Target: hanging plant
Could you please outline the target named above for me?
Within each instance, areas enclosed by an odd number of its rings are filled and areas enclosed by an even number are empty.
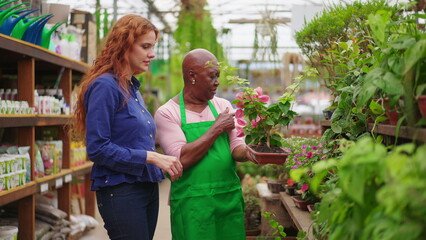
[[[223,47],[218,43],[217,39],[218,33],[213,26],[210,13],[203,8],[208,4],[204,0],[192,1],[182,0],[182,4],[177,23],[177,28],[174,33],[175,46],[173,48],[170,60],[171,72],[171,96],[167,96],[168,99],[178,93],[183,87],[183,77],[181,67],[182,60],[184,55],[191,50],[198,48],[203,48],[208,50],[212,53],[222,62],[226,62],[223,51]],[[219,79],[222,86],[227,84],[223,77]]]

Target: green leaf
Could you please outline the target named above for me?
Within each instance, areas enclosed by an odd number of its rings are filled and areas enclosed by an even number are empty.
[[[336,167],[337,163],[338,162],[334,159],[327,159],[329,160],[324,160],[316,162],[312,167],[312,171],[315,173],[319,173],[325,171],[327,171],[334,167]]]
[[[384,113],[384,109],[382,105],[373,100],[370,103],[369,107],[372,112],[377,115],[385,114]]]
[[[286,104],[282,103],[279,103],[278,105],[280,109],[283,114],[287,114],[287,113],[291,106],[291,103],[289,102],[284,103]]]
[[[375,81],[374,80],[374,84],[380,88],[386,93],[390,95],[403,95],[404,93],[404,88],[402,84],[402,78],[397,76],[394,74],[390,72],[386,72],[385,76],[379,80]]]
[[[375,40],[379,45],[379,46],[385,43],[386,37],[386,29],[387,25],[390,20],[390,13],[386,11],[382,10],[379,10],[375,15],[371,14],[368,17],[368,24],[370,25],[372,32],[373,37]]]
[[[304,175],[307,170],[306,168],[299,168],[297,169],[291,169],[290,172],[290,177],[296,181],[296,182],[300,181],[301,177]]]
[[[324,178],[328,173],[328,171],[323,171],[316,174],[315,175],[310,181],[309,187],[309,191],[311,191],[315,194],[317,194],[319,186],[323,182]]]
[[[403,50],[407,49],[412,48],[415,43],[416,43],[416,39],[414,37],[410,36],[403,36],[393,41],[390,45],[395,49],[399,50]]]
[[[416,92],[416,96],[420,96],[423,95],[424,91],[425,93],[426,87],[426,82],[425,84],[421,84],[417,87]]]
[[[380,123],[385,121],[389,119],[385,116],[378,116],[375,120],[376,123]]]
[[[426,39],[421,39],[423,40],[418,41],[412,48],[408,49],[405,55],[405,69],[403,74],[407,74],[414,66],[416,64],[420,62],[426,55]]]

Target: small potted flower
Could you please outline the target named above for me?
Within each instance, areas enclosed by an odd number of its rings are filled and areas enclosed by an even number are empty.
[[[240,137],[244,136],[249,147],[251,160],[261,165],[270,163],[282,165],[285,161],[289,153],[281,147],[282,136],[280,130],[281,127],[288,126],[290,122],[294,119],[297,113],[291,110],[292,103],[295,99],[295,94],[299,85],[299,81],[287,88],[287,90],[281,97],[274,101],[270,99],[269,95],[264,94],[261,87],[251,88],[248,79],[243,79],[236,76],[229,76],[228,74],[227,78],[230,82],[237,85],[241,92],[237,93],[235,103],[237,108],[235,116],[237,120],[237,132]]]

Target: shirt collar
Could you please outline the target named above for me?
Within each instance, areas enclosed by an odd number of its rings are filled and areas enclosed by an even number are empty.
[[[136,77],[132,76],[131,81],[134,87],[136,87],[138,90],[140,86],[141,85],[139,81]]]

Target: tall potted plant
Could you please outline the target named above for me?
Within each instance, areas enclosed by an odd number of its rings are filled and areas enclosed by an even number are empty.
[[[253,161],[259,164],[265,164],[270,163],[283,164],[288,154],[285,150],[281,148],[281,141],[280,128],[289,125],[297,113],[291,110],[292,103],[295,99],[295,93],[297,92],[300,80],[289,86],[284,94],[274,102],[270,103],[272,101],[268,95],[263,93],[262,87],[252,88],[248,80],[231,75],[232,69],[223,65],[221,70],[227,74],[227,78],[231,84],[236,84],[241,91],[236,96],[236,100],[233,102],[237,108],[235,116],[238,124],[237,127],[238,136],[245,136],[246,142],[249,145],[250,155]]]

